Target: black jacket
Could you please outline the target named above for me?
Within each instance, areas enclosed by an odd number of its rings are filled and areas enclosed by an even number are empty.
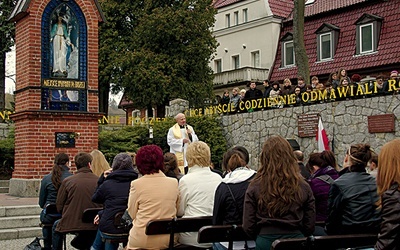
[[[242,182],[236,183],[229,183],[229,184],[222,182],[217,188],[215,194],[213,213],[213,224],[216,225],[237,224],[238,225],[242,224],[243,212],[244,196],[251,179],[255,176],[253,175],[248,179]],[[232,195],[228,188],[228,184],[232,192]],[[234,198],[236,201],[235,203]]]
[[[51,177],[52,179],[52,175],[51,173],[49,174],[44,176],[41,182],[39,196],[39,205],[41,208],[45,208],[47,204],[51,204],[51,203],[55,204],[58,192],[55,188],[52,182]],[[67,177],[72,175],[69,171],[69,167],[64,165],[62,168],[61,181],[65,179]]]
[[[375,249],[380,250],[388,249],[392,250],[396,250],[400,249],[400,193],[398,184],[394,184],[393,186],[382,195],[382,222],[380,232],[378,236],[378,240],[375,246]]]
[[[377,189],[374,177],[365,172],[347,172],[342,175],[332,184],[329,192],[328,205],[328,218],[326,222],[326,229],[328,234],[344,234],[367,233],[378,233],[380,221],[380,212],[377,208],[376,203],[378,199]]]
[[[103,174],[99,179],[97,188],[92,198],[92,202],[103,204],[103,211],[99,214],[100,216],[99,228],[101,232],[110,233],[114,234],[123,233],[123,229],[117,229],[114,225],[114,220],[115,216],[118,212],[122,212],[126,210],[127,206],[130,189],[131,180],[132,181],[138,178],[138,174],[132,170],[118,170],[111,173],[104,179]]]

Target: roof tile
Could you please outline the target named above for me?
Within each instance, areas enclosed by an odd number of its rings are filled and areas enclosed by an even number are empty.
[[[358,7],[349,8],[344,11],[340,11],[332,12],[325,16],[320,15],[306,19],[305,22],[304,40],[308,56],[309,54],[310,75],[323,75],[336,71],[341,67],[345,67],[347,70],[355,72],[361,69],[376,67],[391,66],[391,64],[400,64],[400,41],[397,30],[400,25],[400,19],[396,18],[398,9],[398,1],[380,1],[373,4],[363,4],[361,0],[340,0],[336,1],[320,0],[316,0],[314,4],[341,2],[341,6],[353,4],[359,2]],[[364,13],[373,14],[383,17],[383,19],[377,52],[367,55],[355,56],[356,38],[356,20],[361,17]],[[325,62],[316,62],[316,36],[315,31],[324,23],[328,23],[336,26],[340,28],[338,44],[333,60]],[[292,78],[297,78],[297,67],[285,68],[281,68],[281,43],[279,43],[276,56],[275,64],[272,69],[271,78],[272,81],[281,80],[287,77]],[[293,31],[291,22],[286,22],[279,37],[283,37],[288,32]]]

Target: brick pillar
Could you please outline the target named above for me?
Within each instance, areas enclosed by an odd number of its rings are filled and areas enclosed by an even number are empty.
[[[89,152],[98,147],[98,120],[102,115],[98,111],[98,24],[104,19],[96,1],[88,0],[65,1],[61,0],[30,0],[23,6],[17,6],[13,13],[12,20],[16,22],[16,73],[15,112],[11,117],[15,123],[15,163],[13,175],[10,181],[10,194],[23,197],[38,196],[40,181],[42,177],[51,171],[56,153],[64,152],[69,154],[71,162],[77,152]],[[82,89],[86,98],[79,98],[86,101],[80,106],[85,109],[77,111],[69,107],[62,110],[58,110],[43,106],[43,80],[55,78],[47,75],[44,62],[50,58],[43,50],[43,34],[50,26],[43,25],[54,10],[65,11],[60,5],[68,7],[70,12],[76,11],[77,20],[83,20],[87,23],[81,22],[79,37],[77,46],[82,44],[82,38],[86,39],[83,47],[78,50],[85,50],[79,58],[79,79],[64,79],[60,77],[56,78],[62,89],[61,81],[78,81],[85,82],[85,87]],[[55,132],[70,133],[75,135],[75,146],[67,148],[60,147],[56,143]],[[87,31],[83,37],[81,37],[82,30]],[[81,64],[86,64],[82,69]]]

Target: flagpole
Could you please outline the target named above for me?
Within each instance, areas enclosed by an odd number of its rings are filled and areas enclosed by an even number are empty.
[[[332,151],[334,154],[334,146],[335,132],[335,127],[333,127],[332,141],[331,144]]]

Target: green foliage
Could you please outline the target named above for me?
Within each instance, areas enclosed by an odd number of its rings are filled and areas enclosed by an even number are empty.
[[[14,139],[14,130],[15,129],[11,128],[8,135],[6,139],[0,140],[0,179],[7,179],[11,178],[11,175],[14,168],[14,154],[15,150]]]
[[[3,0],[1,1],[0,2],[0,35],[1,36],[0,43],[0,55],[5,55],[5,53],[10,51],[11,48],[14,44],[15,30],[14,23],[8,21],[8,19],[15,5],[15,0]]]
[[[137,108],[153,107],[165,104],[169,99],[181,98],[190,100],[190,106],[201,106],[205,99],[212,97],[212,71],[208,64],[211,57],[215,51],[217,43],[211,32],[214,21],[215,10],[211,5],[212,0],[196,1],[173,0],[153,1],[135,1],[101,0],[101,6],[108,21],[101,26],[100,33],[100,85],[114,84],[113,91],[123,90]]]
[[[145,132],[145,128],[137,127],[126,126],[119,130],[104,130],[100,132],[98,141],[99,149],[105,156],[108,161],[111,162],[115,155],[121,152],[132,152],[136,151],[140,147],[140,143],[141,139],[140,136]]]
[[[175,123],[175,119],[169,118],[162,122],[157,122],[152,125],[153,131],[153,139],[149,139],[149,131],[147,126],[137,126],[133,127],[127,126],[119,130],[107,131],[102,131],[99,136],[99,150],[103,152],[109,162],[112,162],[113,157],[120,152],[130,152],[137,151],[142,145],[155,144],[161,147],[164,153],[169,151],[166,138],[169,128]],[[215,167],[220,168],[220,164],[224,153],[227,149],[226,141],[222,133],[222,129],[219,121],[219,117],[205,116],[200,117],[188,117],[187,120],[189,124],[193,127],[199,139],[200,140],[205,142],[210,146],[212,158]]]

